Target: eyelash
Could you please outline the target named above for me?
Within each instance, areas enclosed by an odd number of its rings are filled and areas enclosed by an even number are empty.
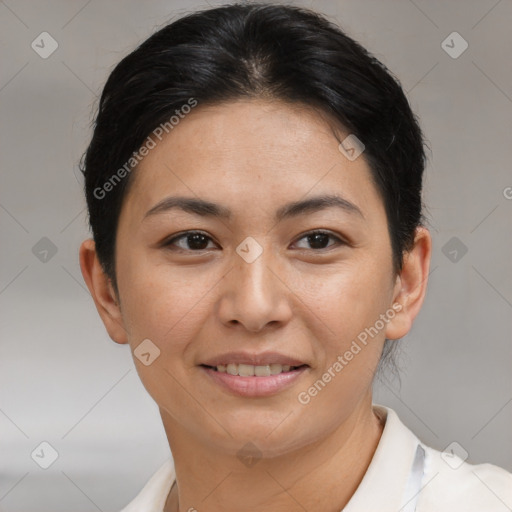
[[[309,232],[308,232],[301,236],[298,241],[313,235],[320,234],[328,236],[332,239],[336,240],[337,243],[322,249],[310,249],[315,252],[319,252],[326,251],[335,246],[348,245],[345,241],[328,231],[320,230],[314,230]],[[188,231],[179,235],[167,240],[163,242],[162,246],[168,248],[172,246],[177,240],[184,239],[191,235],[198,234],[202,235],[210,240],[213,240],[206,233],[199,231]],[[189,249],[178,248],[176,249],[170,249],[180,252],[194,252],[198,253],[200,252],[210,250],[208,249],[201,249],[197,250]]]

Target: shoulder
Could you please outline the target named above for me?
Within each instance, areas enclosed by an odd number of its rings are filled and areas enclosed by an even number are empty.
[[[379,510],[409,512],[512,512],[512,473],[492,464],[470,464],[456,455],[457,447],[452,450],[442,452],[425,444],[403,423],[392,409],[374,404],[374,411],[385,420],[384,430],[373,459],[353,502],[353,508],[349,508],[350,512],[376,510],[366,505],[376,502],[390,504]],[[365,497],[371,495],[371,499]]]
[[[418,502],[418,512],[435,510],[437,512],[454,512],[458,511],[471,512],[503,512],[512,510],[512,474],[500,467],[488,463],[475,465],[467,463],[454,453],[441,452],[425,445],[425,470]]]

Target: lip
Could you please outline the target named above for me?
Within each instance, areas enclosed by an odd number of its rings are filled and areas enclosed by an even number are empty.
[[[202,362],[201,364],[208,366],[213,366],[226,365],[230,363],[239,364],[245,364],[257,366],[261,366],[273,364],[277,364],[295,366],[301,366],[306,364],[305,362],[276,352],[263,352],[258,354],[246,352],[230,352],[212,358]]]
[[[263,377],[252,376],[246,377],[220,372],[206,366],[199,366],[199,368],[214,382],[226,390],[237,396],[248,397],[262,397],[274,395],[287,389],[294,385],[304,372],[309,369],[309,366],[305,365],[293,370],[274,375]]]

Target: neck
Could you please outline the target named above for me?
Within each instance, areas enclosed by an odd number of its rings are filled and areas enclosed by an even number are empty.
[[[262,458],[246,469],[237,457],[229,456],[203,443],[180,428],[179,424],[162,410],[162,417],[173,456],[176,473],[176,483],[169,494],[163,512],[203,511],[216,512],[302,512],[306,510],[321,510],[327,512],[339,512],[348,502],[360,483],[370,463],[381,436],[383,425],[372,411],[370,394],[339,427],[323,438],[282,456],[269,459]]]

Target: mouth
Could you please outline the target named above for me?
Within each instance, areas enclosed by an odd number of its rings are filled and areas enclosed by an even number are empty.
[[[296,371],[307,367],[308,365],[304,364],[296,366],[277,364],[277,363],[265,365],[255,365],[245,364],[229,363],[213,366],[205,365],[201,365],[202,367],[221,373],[226,373],[230,375],[244,377],[267,377]]]
[[[273,363],[266,365],[257,365],[229,363],[212,366],[203,364],[198,366],[209,381],[209,385],[214,384],[214,389],[219,389],[231,395],[247,398],[260,398],[275,395],[289,389],[297,383],[310,367],[306,364],[296,366]]]

